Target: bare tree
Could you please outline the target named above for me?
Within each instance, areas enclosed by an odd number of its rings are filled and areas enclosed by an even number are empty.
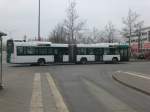
[[[105,38],[104,40],[105,35],[103,34],[105,34],[103,30],[100,30],[94,27],[91,34],[91,39],[93,40],[92,43],[100,43],[105,42]]]
[[[113,24],[111,23],[113,22],[109,22],[105,27],[105,32],[104,30],[105,34],[106,40],[105,38],[106,42],[111,43],[113,43],[115,40],[115,34],[116,30]]]
[[[49,39],[48,40],[55,43],[67,43],[68,39],[67,41],[67,33],[63,25],[64,24],[57,24],[57,25],[51,33],[50,32]]]
[[[75,1],[71,1],[69,4],[69,6],[67,10],[67,16],[64,22],[65,28],[68,34],[69,39],[68,37],[69,43],[71,43],[75,44],[77,41],[78,34],[79,36],[80,34],[81,29],[82,30],[85,23],[86,22],[84,22],[80,20],[79,21],[79,17],[76,9],[76,2]]]
[[[27,35],[24,35],[23,39],[26,43],[27,39]]]
[[[131,40],[132,32],[133,34],[136,30],[138,25],[137,24],[141,23],[138,21],[139,15],[135,12],[134,12],[130,9],[129,8],[128,16],[125,18],[123,18],[123,23],[125,26],[123,30],[124,34],[128,36],[129,40],[129,51],[130,51],[129,55],[131,55]]]
[[[107,39],[105,38],[106,36],[106,32],[105,34],[104,30],[99,30],[98,28],[94,27],[92,30],[88,29],[90,30],[86,30],[86,32],[84,32],[82,36],[78,41],[78,43],[91,44],[100,43],[107,42]]]
[[[99,30],[98,29],[94,27],[92,31],[91,39],[92,38],[93,39],[93,43],[98,43],[97,40],[98,42],[99,36]]]

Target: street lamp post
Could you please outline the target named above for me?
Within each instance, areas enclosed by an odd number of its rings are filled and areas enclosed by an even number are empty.
[[[40,20],[41,12],[41,8],[40,4],[41,6],[40,0],[39,1],[39,5],[38,9],[39,7],[38,18],[38,41],[42,40],[41,39],[40,34]]]
[[[0,89],[2,89],[3,88],[2,83],[2,36],[6,36],[8,35],[2,32],[0,32],[0,70],[1,68],[0,73]]]

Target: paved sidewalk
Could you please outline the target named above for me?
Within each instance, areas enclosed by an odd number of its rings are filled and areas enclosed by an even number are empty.
[[[141,92],[145,94],[150,95],[150,77],[145,76],[147,75],[141,74],[143,75],[135,73],[127,72],[126,72],[119,71],[114,73],[112,77],[117,81],[123,84],[124,85],[125,85],[131,88]]]
[[[53,94],[52,93],[53,90],[49,87],[49,84],[47,80],[45,73],[31,73],[27,74],[27,72],[20,72],[14,73],[14,71],[13,71],[10,73],[5,75],[10,76],[6,79],[7,81],[8,82],[4,84],[4,89],[2,90],[0,90],[0,112],[58,112],[58,108],[57,108],[55,99]]]

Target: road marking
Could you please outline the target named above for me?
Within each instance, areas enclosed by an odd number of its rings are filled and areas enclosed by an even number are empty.
[[[51,75],[52,74],[46,73],[47,79],[50,87],[55,100],[57,110],[59,111],[57,112],[69,112],[69,111],[64,101],[62,96],[59,91]]]
[[[142,78],[150,80],[150,77],[144,76],[144,74],[133,72],[135,73],[129,72],[124,72],[122,73],[127,73],[127,74],[141,78]],[[118,71],[119,73],[123,71]],[[140,75],[139,76],[139,74],[140,74]]]
[[[127,72],[125,72],[128,73],[130,75],[136,76],[141,78],[148,79],[150,80],[150,77],[146,76],[143,75],[145,74],[137,73],[133,72],[135,73]],[[139,74],[140,74],[140,75],[139,76]]]
[[[33,88],[32,97],[31,101],[31,105],[30,112],[43,112],[43,107],[42,98],[41,83],[40,73],[35,73],[34,77]]]
[[[82,80],[87,87],[87,88],[102,104],[104,104],[104,105],[109,111],[114,112],[137,112],[131,108],[123,102],[113,96],[108,92],[102,88],[101,88],[92,82],[84,78],[82,78]]]

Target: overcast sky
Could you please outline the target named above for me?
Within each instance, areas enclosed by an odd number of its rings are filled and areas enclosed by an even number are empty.
[[[150,0],[76,0],[77,4],[77,10],[80,17],[80,19],[86,20],[87,21],[87,25],[86,26],[91,29],[94,27],[101,29],[106,25],[108,21],[112,21],[113,24],[119,29],[123,27],[122,22],[122,17],[126,17],[128,12],[129,8],[141,15],[140,19],[145,21],[145,26],[150,26],[150,13],[149,15],[150,7]],[[18,39],[22,39],[25,34],[30,38],[37,36],[37,26],[38,4],[38,0],[0,0],[0,31],[2,31],[7,32],[9,37],[10,37]],[[41,36],[43,37],[47,37],[52,29],[54,28],[57,23],[62,22],[66,15],[66,9],[68,5],[68,0],[41,0]]]

